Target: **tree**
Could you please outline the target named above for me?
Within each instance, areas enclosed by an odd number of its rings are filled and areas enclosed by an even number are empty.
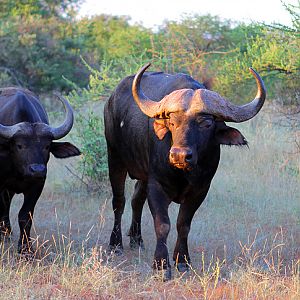
[[[45,1],[39,1],[35,0],[25,1],[19,1],[5,0],[0,3],[6,9],[1,11],[3,17],[0,20],[0,70],[9,70],[8,74],[12,74],[11,79],[12,84],[19,83],[36,91],[45,91],[52,90],[56,88],[65,90],[69,88],[67,81],[62,78],[64,76],[80,85],[87,84],[88,73],[81,62],[79,54],[83,46],[78,39],[75,38],[76,28],[70,20],[73,18],[70,13],[78,4],[79,0]]]
[[[54,16],[59,17],[65,17],[72,14],[74,10],[78,10],[80,4],[81,4],[82,0],[29,0],[25,1],[7,0],[1,0],[0,18],[7,18],[12,16],[27,17],[34,15],[40,16],[44,18],[49,18]]]

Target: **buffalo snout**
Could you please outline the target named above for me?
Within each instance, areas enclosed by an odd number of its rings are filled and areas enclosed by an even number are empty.
[[[170,149],[169,156],[169,160],[171,164],[177,168],[181,169],[185,169],[194,164],[194,157],[192,149],[184,147],[173,147]]]
[[[47,170],[46,165],[42,164],[33,164],[29,165],[29,175],[33,177],[40,178],[45,178],[46,176]]]

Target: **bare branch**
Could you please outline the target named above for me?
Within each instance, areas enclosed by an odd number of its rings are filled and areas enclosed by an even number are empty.
[[[72,170],[67,166],[65,164],[65,168],[75,177],[82,183],[87,187],[87,189],[89,188],[89,184],[87,183],[80,177]]]
[[[0,67],[0,71],[3,71],[9,74],[15,81],[17,86],[22,87],[23,85],[20,80],[19,80],[15,74],[16,73],[12,70],[6,67]]]

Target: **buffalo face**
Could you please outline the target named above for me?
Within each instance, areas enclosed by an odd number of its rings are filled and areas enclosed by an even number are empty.
[[[224,144],[229,145],[246,145],[247,143],[244,137],[237,129],[227,126],[224,122],[216,121],[212,115],[180,112],[169,114],[169,119],[156,119],[154,122],[154,131],[159,139],[163,139],[166,133],[170,131],[171,135],[172,145],[169,152],[169,161],[171,165],[179,169],[190,170],[198,163],[198,157],[202,156],[216,145]]]
[[[52,134],[46,131],[46,133],[44,124],[35,123],[37,124],[23,123],[19,131],[15,133],[13,137],[9,141],[9,147],[10,157],[13,164],[13,168],[16,172],[18,177],[26,178],[45,179],[47,172],[47,164],[51,153],[58,158],[64,158],[79,155],[80,151],[72,144],[65,142],[61,143],[53,142],[53,138]]]
[[[49,159],[50,154],[51,138],[46,136],[38,136],[37,134],[27,135],[21,134],[19,135],[17,134],[11,139],[10,144],[11,160],[14,165],[14,169],[20,177],[30,178],[40,178],[42,179],[46,177],[47,169],[46,165]]]

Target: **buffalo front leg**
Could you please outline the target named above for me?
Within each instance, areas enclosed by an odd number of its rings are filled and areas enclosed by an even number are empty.
[[[18,252],[22,254],[32,254],[33,250],[31,246],[30,232],[32,224],[33,217],[34,211],[35,206],[40,196],[44,186],[44,180],[37,184],[33,184],[32,188],[24,193],[24,201],[18,215],[18,218],[20,230],[20,236],[18,244]]]
[[[178,235],[173,255],[173,259],[178,270],[178,271],[183,272],[187,271],[189,269],[190,259],[188,248],[188,233],[189,235],[192,220],[195,213],[203,201],[206,195],[206,194],[200,198],[196,199],[191,199],[187,202],[181,204],[180,207],[178,216],[177,221],[177,231]]]
[[[121,254],[123,251],[122,234],[121,225],[121,221],[124,210],[125,204],[125,198],[124,194],[125,182],[127,172],[123,164],[119,158],[119,155],[115,153],[108,147],[108,156],[109,176],[111,184],[113,197],[112,200],[112,205],[114,213],[114,224],[112,232],[110,237],[110,241],[109,246],[111,250],[115,251],[116,254]]]
[[[0,192],[0,238],[1,240],[1,235],[6,236],[11,234],[11,226],[9,217],[9,213],[12,197],[13,199],[14,194],[13,192],[5,189]]]
[[[141,249],[144,249],[144,245],[141,233],[141,220],[143,207],[147,196],[147,183],[142,181],[137,181],[135,185],[135,190],[132,199],[131,203],[132,209],[132,222],[129,231],[128,235],[130,236],[130,245],[131,249],[138,248],[136,247],[141,247]]]
[[[153,217],[156,236],[157,240],[155,252],[154,257],[153,268],[157,270],[166,270],[165,279],[171,279],[171,270],[167,245],[167,239],[170,229],[170,220],[168,214],[168,209],[170,202],[169,198],[167,196],[164,192],[159,184],[155,182],[156,183],[149,184],[148,189],[148,201],[151,212]]]

